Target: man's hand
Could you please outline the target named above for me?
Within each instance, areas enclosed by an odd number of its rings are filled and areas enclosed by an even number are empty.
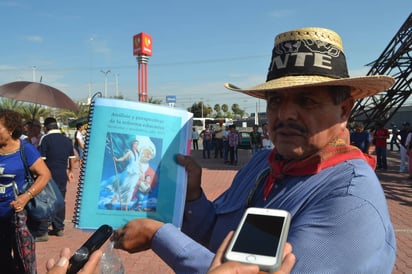
[[[229,262],[223,262],[224,254],[230,241],[233,236],[234,232],[233,231],[228,234],[224,240],[216,253],[215,257],[209,269],[208,274],[238,274],[242,273],[249,274],[254,274],[259,273],[259,268],[257,265],[243,264],[239,262],[227,261]],[[292,245],[288,243],[285,243],[282,262],[281,266],[278,271],[272,274],[287,274],[291,272],[294,266],[296,259],[295,255],[292,252]]]
[[[202,192],[201,185],[201,181],[202,169],[201,167],[192,157],[183,155],[182,154],[178,154],[176,158],[178,163],[183,166],[184,166],[188,176],[187,187],[186,201],[192,201],[200,198]]]
[[[69,248],[63,248],[60,253],[60,257],[57,262],[53,259],[49,259],[46,264],[47,274],[66,274],[69,263],[70,256],[71,252]],[[87,274],[92,274],[96,271],[102,256],[102,250],[97,250],[92,253],[88,261],[84,266],[78,273]]]
[[[151,242],[154,235],[157,231],[164,223],[151,219],[141,218],[129,221],[125,226],[115,231],[114,232],[112,239],[114,242],[114,248],[121,249],[126,251],[130,253],[134,253],[150,249],[151,247]]]
[[[209,269],[208,274],[255,274],[259,273],[259,268],[257,265],[243,264],[239,262],[229,261],[224,263],[223,260],[224,254],[230,241],[233,236],[233,230],[226,237],[217,251],[214,259]]]

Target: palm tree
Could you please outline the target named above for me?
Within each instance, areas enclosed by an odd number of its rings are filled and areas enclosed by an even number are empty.
[[[37,119],[41,116],[48,113],[50,111],[40,105],[31,103],[26,103],[12,99],[8,98],[1,98],[0,108],[13,110],[20,113],[22,116],[22,118],[28,120]]]
[[[42,106],[38,104],[28,103],[23,103],[22,106],[21,113],[23,117],[24,118],[34,120],[39,120],[40,117],[50,116],[51,110],[50,108]]]
[[[149,97],[148,102],[148,103],[155,104],[160,104],[158,105],[162,104],[162,100],[160,99],[154,99],[153,97]]]
[[[7,98],[2,98],[0,102],[0,108],[2,109],[15,110],[19,108],[23,104],[22,102]]]

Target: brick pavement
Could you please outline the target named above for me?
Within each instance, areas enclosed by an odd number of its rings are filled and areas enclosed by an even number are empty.
[[[388,170],[384,172],[380,171],[376,172],[382,184],[386,196],[389,209],[396,236],[397,244],[397,257],[396,264],[392,273],[397,274],[405,273],[410,274],[412,273],[412,179],[409,179],[407,173],[399,174],[399,152],[392,152],[388,151]]]
[[[387,172],[377,172],[386,194],[389,208],[395,229],[398,248],[396,264],[393,273],[396,274],[405,273],[412,274],[412,184],[412,180],[407,179],[408,175],[398,173],[399,165],[398,152],[389,152],[389,168]],[[73,228],[71,221],[74,204],[77,181],[68,185],[67,202],[67,209],[65,236],[60,238],[51,236],[48,242],[41,243],[37,243],[36,248],[38,267],[39,273],[45,273],[45,263],[49,257],[56,257],[62,247],[66,246],[74,250],[82,244],[87,239],[90,234]],[[202,159],[201,151],[192,151],[192,155],[196,158],[203,168],[203,187],[206,194],[210,199],[214,199],[223,191],[227,188],[240,166],[246,162],[250,156],[250,151],[240,150],[239,155],[240,162],[238,166],[233,166],[223,165],[219,159]],[[147,251],[135,254],[129,254],[123,251],[119,251],[120,256],[122,257],[126,273],[172,273],[174,272],[151,251]]]

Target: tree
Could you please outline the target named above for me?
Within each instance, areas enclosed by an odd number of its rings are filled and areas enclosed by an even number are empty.
[[[221,111],[219,111],[218,113],[217,111],[215,118],[225,118],[225,117]]]
[[[54,112],[54,116],[53,116],[57,121],[62,123],[63,124],[69,125],[69,127],[75,127],[75,124],[71,123],[71,121],[76,120],[82,118],[86,119],[88,117],[89,111],[90,106],[88,104],[78,103],[77,104],[77,105],[80,111],[79,112],[75,112],[71,110],[63,109],[58,109]]]
[[[215,104],[214,109],[216,113],[219,113],[221,110],[221,108],[219,104]]]
[[[201,110],[202,112],[202,108],[200,104],[201,103],[193,103],[191,107],[187,108],[187,111],[192,112],[194,117],[202,117],[202,115]]]
[[[213,108],[211,106],[207,106],[206,109],[206,117],[210,117],[210,114],[214,113],[213,112]],[[205,113],[205,109],[204,107],[204,111]]]
[[[238,114],[239,110],[240,109],[238,104],[236,103],[234,103],[231,108],[231,110],[232,110],[234,114]]]
[[[22,105],[24,106],[21,113],[23,117],[23,118],[31,120],[35,120],[33,119],[39,120],[40,118],[41,117],[50,116],[50,112],[51,112],[50,108],[46,108],[38,104],[28,103],[26,103]]]
[[[221,107],[222,111],[225,113],[227,113],[229,108],[227,104],[223,104]]]
[[[162,104],[162,100],[160,99],[154,99],[153,97],[149,97],[148,102],[148,103],[155,104],[160,104],[158,105]]]
[[[22,102],[17,100],[6,98],[2,98],[0,106],[2,109],[6,109],[13,110],[21,114],[22,118],[25,120],[32,120],[34,119],[39,120],[40,116],[46,115],[50,113],[50,109],[47,108],[37,104],[31,103]]]
[[[1,99],[0,108],[3,109],[14,110],[18,111],[18,109],[20,109],[23,104],[23,102],[22,102],[7,98],[3,98]]]
[[[194,115],[194,117],[209,117],[213,110],[210,106],[207,106],[201,101],[197,103],[195,103],[189,108],[187,108],[188,111],[193,113]],[[202,116],[202,112],[203,110],[203,114]]]
[[[123,95],[116,95],[118,96],[114,95],[116,96],[110,96],[110,98],[119,99],[125,99]]]
[[[243,117],[243,116],[245,113],[245,111],[241,109],[240,109],[239,105],[235,103],[236,104],[233,104],[231,108],[233,112],[234,116],[236,116]]]

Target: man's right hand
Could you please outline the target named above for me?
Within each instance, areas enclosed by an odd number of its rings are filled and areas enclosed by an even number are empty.
[[[184,166],[188,176],[187,187],[186,201],[192,201],[200,198],[202,192],[201,185],[201,181],[202,169],[200,165],[190,156],[186,156],[181,154],[178,154],[176,158],[178,163],[183,166]]]
[[[164,223],[155,220],[142,218],[129,221],[126,225],[119,229],[114,232],[112,239],[114,242],[114,248],[121,249],[126,251],[130,253],[134,253],[150,249],[153,236]]]

